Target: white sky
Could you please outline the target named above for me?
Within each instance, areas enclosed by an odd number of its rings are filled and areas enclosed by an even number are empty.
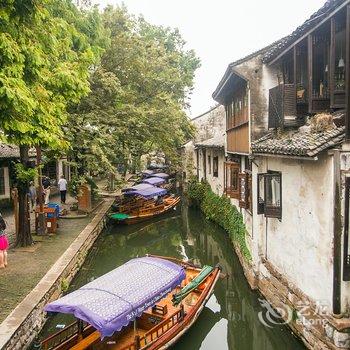
[[[195,86],[191,100],[191,118],[205,112],[215,104],[211,96],[225,71],[229,63],[263,47],[284,36],[289,34],[315,11],[323,5],[326,0],[214,0],[123,0],[130,12],[137,15],[142,14],[146,20],[154,24],[175,27],[179,29],[189,48],[194,49],[201,60],[201,67],[196,71]],[[121,4],[120,0],[93,0],[94,3],[100,4],[102,9],[107,4]]]

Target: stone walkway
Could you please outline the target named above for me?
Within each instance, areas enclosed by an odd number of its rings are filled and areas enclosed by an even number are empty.
[[[14,308],[36,285],[45,274],[61,255],[70,245],[79,234],[93,218],[93,213],[89,217],[76,219],[60,219],[58,231],[56,235],[48,236],[34,236],[34,239],[37,243],[31,247],[23,248],[10,249],[8,259],[8,268],[0,270],[0,299],[1,303],[0,314],[0,321],[1,323]],[[9,225],[9,230],[14,227],[13,219],[5,215]]]
[[[13,246],[15,242],[16,239],[15,234],[15,223],[13,211],[10,207],[10,209],[2,209],[1,211],[2,215],[4,218],[7,225],[6,233],[8,237],[11,246]],[[76,200],[68,195],[67,196],[66,204],[62,206],[64,207],[62,208],[69,208]],[[35,230],[35,217],[34,212],[30,212],[31,221],[31,229],[33,233]],[[60,196],[57,194],[50,197],[50,202],[55,203],[60,203]]]

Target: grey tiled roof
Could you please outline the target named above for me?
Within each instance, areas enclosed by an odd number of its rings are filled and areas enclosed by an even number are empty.
[[[298,27],[289,35],[275,43],[275,45],[272,45],[270,49],[264,54],[263,59],[264,62],[268,62],[272,60],[276,57],[285,49],[305,34],[319,23],[328,15],[334,11],[338,7],[349,0],[327,0],[323,6],[317,11],[307,20],[303,24]]]
[[[277,132],[273,132],[252,143],[252,153],[258,153],[294,156],[313,157],[325,150],[338,145],[345,139],[345,126],[341,127],[335,127],[322,132],[301,131],[297,130],[290,131],[279,134]]]
[[[3,143],[0,142],[0,159],[13,158],[19,158],[20,156],[19,147],[15,145]],[[29,154],[30,157],[34,157],[36,154],[35,149],[30,149]]]
[[[225,144],[225,135],[218,135],[214,137],[200,142],[198,142],[194,145],[197,147],[217,148],[224,148]]]

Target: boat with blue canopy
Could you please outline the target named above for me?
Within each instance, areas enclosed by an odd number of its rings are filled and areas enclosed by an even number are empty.
[[[71,314],[78,318],[76,322],[44,340],[41,345],[44,350],[62,350],[71,349],[76,350],[89,349],[96,350],[108,348],[114,350],[154,350],[167,349],[177,341],[189,328],[196,320],[213,291],[215,285],[220,275],[220,267],[204,266],[202,269],[186,262],[172,258],[152,256],[147,256],[140,258],[136,258],[115,269],[67,295],[46,305],[45,310],[50,313],[60,313]]]
[[[145,182],[146,183],[142,183],[138,184],[122,189],[122,192],[132,192],[138,190],[142,190],[153,187],[153,185]]]
[[[164,173],[160,172],[162,173],[155,173],[151,175],[154,177],[158,177],[166,179],[169,178],[169,174]]]
[[[142,180],[142,183],[154,185],[155,186],[164,184],[167,181],[163,178],[159,177],[152,177],[154,176],[147,178]]]
[[[173,209],[176,209],[176,205],[180,202],[180,196],[169,195],[167,189],[151,186],[153,187],[140,190],[131,191],[123,193],[125,197],[132,197],[143,198],[143,201],[138,200],[119,206],[118,211],[110,214],[109,217],[115,222],[119,224],[132,224],[144,221],[163,214]]]

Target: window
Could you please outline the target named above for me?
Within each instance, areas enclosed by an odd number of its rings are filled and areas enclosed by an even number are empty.
[[[251,194],[252,190],[251,188],[252,186],[252,178],[251,173],[247,172],[243,173],[239,173],[239,206],[242,208],[251,210],[252,208]]]
[[[218,157],[216,156],[217,157],[213,157],[213,175],[214,177],[218,177]]]
[[[264,214],[265,217],[282,219],[282,180],[281,173],[271,171],[263,174],[258,174],[258,182],[257,195],[258,209],[257,207],[258,214]]]
[[[212,156],[208,155],[208,174],[211,174],[211,157]]]
[[[235,162],[225,162],[225,194],[230,197],[233,198],[239,199],[239,177],[240,167],[239,163]]]
[[[5,168],[0,168],[0,195],[5,195]]]

